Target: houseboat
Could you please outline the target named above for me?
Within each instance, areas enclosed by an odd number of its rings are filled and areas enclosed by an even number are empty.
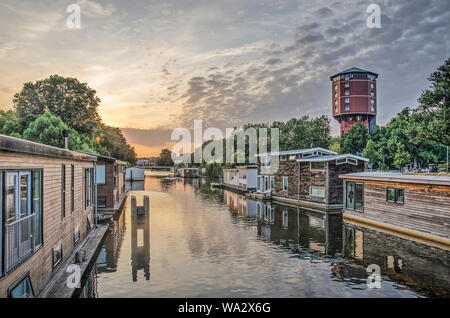
[[[344,218],[351,221],[427,240],[444,244],[450,247],[450,177],[445,176],[375,172],[348,173],[340,176],[344,181]]]
[[[145,177],[145,169],[140,167],[128,167],[130,168],[126,168],[125,179],[127,181],[144,181]]]
[[[97,186],[97,204],[98,212],[103,213],[114,213],[120,210],[126,196],[125,181],[126,173],[125,175],[126,162],[118,160],[114,158],[103,156],[97,156],[96,180]]]
[[[54,147],[7,136],[0,135],[0,297],[33,297],[38,295],[75,248],[88,234],[94,223],[94,170],[97,156]]]
[[[255,191],[257,187],[257,182],[258,168],[255,164],[255,166],[239,166],[235,168],[227,169],[223,169],[223,187],[228,189],[240,191],[242,192]]]
[[[259,173],[257,187],[257,191],[264,194],[269,195],[272,200],[331,212],[341,212],[343,205],[342,198],[343,184],[341,179],[339,179],[339,175],[345,173],[364,171],[365,164],[368,159],[350,154],[337,155],[336,153],[322,148],[312,148],[310,149],[284,151],[274,154],[260,155],[259,166]],[[264,174],[262,167],[270,165],[273,160],[273,156],[278,156],[278,167],[277,171],[271,174]]]

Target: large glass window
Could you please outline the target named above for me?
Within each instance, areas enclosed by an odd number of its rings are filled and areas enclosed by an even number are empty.
[[[346,184],[346,208],[352,210],[359,211],[363,212],[364,208],[364,185],[363,183],[359,183],[347,181]]]
[[[34,222],[34,237],[35,241],[34,243],[36,247],[42,244],[42,171],[34,171],[33,174],[33,211],[35,215]]]
[[[88,168],[84,169],[85,180],[84,185],[85,189],[85,209],[86,209],[92,205],[92,195],[93,191],[92,186],[93,182],[92,181],[93,176],[93,172],[91,168]]]
[[[96,178],[97,184],[105,184],[105,165],[97,165]]]
[[[274,186],[275,178],[274,176],[270,176],[270,189],[274,190],[272,189],[276,188]]]

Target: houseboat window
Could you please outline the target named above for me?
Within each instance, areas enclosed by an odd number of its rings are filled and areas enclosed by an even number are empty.
[[[275,177],[274,176],[270,176],[270,189],[274,189],[274,187]]]
[[[260,190],[261,186],[261,178],[259,175],[257,178],[257,189]]]
[[[74,166],[75,165],[71,164],[71,196],[71,212],[74,212]]]
[[[386,200],[390,202],[398,203],[403,204],[404,202],[404,189],[391,188],[387,188],[386,193]]]
[[[90,168],[85,168],[85,209],[86,209],[91,206],[92,202],[92,174],[93,176],[92,169]]]
[[[296,155],[291,155],[289,158],[289,160],[296,160]]]
[[[26,275],[21,281],[16,284],[9,290],[8,295],[9,298],[34,298],[34,293],[29,275]]]
[[[288,190],[288,177],[283,177],[283,191],[287,192]]]
[[[96,176],[96,180],[97,184],[105,184],[105,165],[97,165]]]
[[[310,196],[317,197],[325,197],[325,188],[323,187],[319,187],[311,186],[310,189]]]
[[[98,196],[97,199],[97,206],[100,208],[105,208],[106,206],[106,196]]]
[[[286,159],[286,155],[281,155],[280,158],[281,161],[285,161]]]
[[[310,170],[324,170],[325,168],[325,163],[323,162],[311,162],[310,165]]]
[[[363,183],[359,183],[353,182],[348,181],[347,183],[346,181],[346,208],[351,210],[360,211],[362,212],[364,209],[364,187]]]
[[[34,223],[35,228],[34,229],[34,235],[33,235],[35,242],[34,241],[35,246],[40,246],[42,243],[42,171],[33,171],[33,213],[35,214]]]
[[[60,242],[59,244],[55,246],[52,250],[52,256],[53,268],[55,268],[61,261],[63,256],[62,255],[62,243]]]
[[[269,177],[267,176],[263,177],[265,178],[265,190],[264,188],[265,191],[269,189]]]
[[[65,207],[66,199],[66,167],[63,163],[61,170],[61,204],[62,218],[66,217],[65,216],[65,211],[66,205]]]
[[[288,227],[288,211],[286,210],[285,209],[282,213],[282,227],[285,229],[289,228]]]

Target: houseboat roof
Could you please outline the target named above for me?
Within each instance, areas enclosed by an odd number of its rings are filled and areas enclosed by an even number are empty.
[[[256,169],[259,167],[256,165],[250,165],[246,166],[238,166],[237,169]]]
[[[352,159],[359,160],[367,162],[369,161],[369,159],[351,154],[344,154],[340,155],[337,155],[319,156],[297,159],[297,162],[324,162],[336,160],[351,158]]]
[[[318,151],[331,155],[337,155],[337,153],[333,151],[324,148],[318,147],[314,147],[316,148],[299,149],[295,150],[291,150],[275,152],[269,152],[257,154],[257,156],[265,156],[272,155],[270,156],[277,155],[289,155],[300,154],[313,153]]]
[[[225,172],[226,171],[227,172],[234,171],[235,172],[239,170],[240,169],[234,168],[229,168],[225,169],[221,169]]]
[[[126,162],[124,161],[122,161],[112,157],[100,155],[97,155],[98,160],[107,162],[112,163],[116,163],[120,165],[126,165]]]
[[[450,177],[448,176],[431,175],[409,174],[396,173],[386,172],[359,172],[357,173],[352,173],[338,176],[341,178],[349,179],[370,180],[379,181],[398,182],[405,183],[422,184],[426,184],[445,185],[450,186]]]
[[[97,161],[97,156],[95,155],[68,150],[61,148],[56,147],[43,144],[0,134],[0,150],[35,155],[39,155],[43,156],[54,157],[64,159],[70,159],[86,161]]]

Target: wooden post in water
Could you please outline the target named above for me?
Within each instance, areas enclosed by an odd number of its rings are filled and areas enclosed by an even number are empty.
[[[150,218],[149,197],[144,195],[143,202],[143,206],[137,206],[135,196],[131,196],[132,217],[131,228],[131,253],[132,275],[133,282],[137,282],[137,271],[143,268],[145,279],[150,280]],[[142,234],[142,245],[138,245],[138,230],[140,230]]]

